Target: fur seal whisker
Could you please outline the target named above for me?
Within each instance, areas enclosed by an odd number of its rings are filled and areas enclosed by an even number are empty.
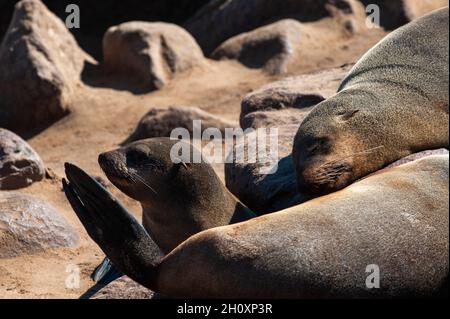
[[[134,177],[135,178],[144,185],[148,188],[153,192],[156,194],[158,193],[149,185],[148,184],[146,181],[141,178],[138,174],[128,171],[129,176],[130,178]]]

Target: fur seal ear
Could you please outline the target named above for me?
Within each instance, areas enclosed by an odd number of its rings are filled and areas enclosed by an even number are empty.
[[[338,115],[342,120],[346,121],[355,116],[359,111],[359,109],[355,109],[357,110],[352,110],[338,113]]]

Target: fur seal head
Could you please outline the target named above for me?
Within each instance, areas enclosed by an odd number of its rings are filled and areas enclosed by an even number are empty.
[[[191,144],[178,140],[172,140],[168,138],[152,138],[135,142],[118,149],[100,154],[98,159],[100,166],[110,181],[125,194],[141,203],[143,210],[143,225],[164,253],[168,252],[190,236],[203,230],[249,219],[255,216],[250,210],[241,203],[228,191],[211,166]],[[181,160],[189,149],[191,159],[201,159],[200,163]]]
[[[100,154],[98,160],[100,166],[110,181],[123,192],[130,197],[143,203],[153,203],[171,198],[173,200],[173,190],[182,187],[186,187],[193,188],[196,184],[191,179],[195,177],[195,174],[185,172],[192,169],[212,170],[210,166],[201,163],[194,165],[181,161],[176,163],[171,159],[170,154],[172,148],[177,142],[185,143],[181,141],[177,141],[164,138],[151,139],[141,140],[118,149]],[[182,186],[180,183],[186,183]]]
[[[355,180],[365,175],[368,170],[377,170],[381,165],[374,162],[373,158],[382,155],[384,146],[377,141],[366,137],[365,131],[359,128],[370,126],[373,130],[372,115],[369,108],[364,105],[371,102],[366,100],[358,102],[358,98],[362,99],[366,98],[355,93],[351,99],[345,99],[351,92],[342,92],[342,94],[321,103],[313,110],[301,125],[296,135],[293,150],[293,158],[296,164],[298,186],[300,191],[308,193],[328,193],[343,188]]]

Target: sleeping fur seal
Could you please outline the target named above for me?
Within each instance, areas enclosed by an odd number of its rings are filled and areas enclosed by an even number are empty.
[[[358,179],[412,153],[435,148],[448,148],[449,142],[448,88],[449,60],[449,7],[435,11],[393,32],[363,56],[343,81],[336,95],[317,105],[302,123],[296,135],[293,150],[293,158],[297,174],[297,180],[300,192],[321,194],[333,192],[346,186]]]
[[[442,291],[448,280],[449,248],[448,209],[449,183],[449,155],[428,157],[375,174],[342,190],[285,210],[256,218],[244,222],[203,231],[190,237],[165,256],[144,229],[102,185],[75,166],[66,163],[66,174],[70,184],[63,180],[63,186],[70,203],[89,234],[118,268],[135,281],[168,297],[245,298],[292,298],[315,297],[325,298],[366,297],[408,297],[431,296]],[[367,285],[367,268],[376,264],[380,272],[380,286],[376,289]]]

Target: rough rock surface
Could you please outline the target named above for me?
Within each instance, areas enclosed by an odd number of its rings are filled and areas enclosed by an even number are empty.
[[[0,190],[8,190],[21,188],[29,185],[36,181],[39,181],[43,179],[45,175],[45,169],[42,161],[38,154],[21,138],[15,134],[7,130],[0,128]]]
[[[258,111],[250,113],[245,116],[241,119],[241,127],[244,129],[251,128],[255,129],[259,128],[282,127],[293,124],[301,124],[301,123],[309,113],[313,107],[308,107],[300,109],[292,108],[286,108],[278,110],[266,111]]]
[[[291,156],[293,141],[299,125],[291,125],[278,128],[278,155],[274,158],[270,158],[271,161],[257,159],[254,163],[248,161],[247,151],[249,144],[254,143],[257,138],[257,132],[246,133],[246,137],[237,140],[234,149],[234,154],[243,150],[245,155],[244,161],[225,164],[225,179],[227,188],[245,204],[257,214],[263,214],[277,211],[303,202],[305,199],[297,190],[296,176]],[[260,168],[269,167],[269,163],[277,163],[275,174],[266,174]],[[266,138],[266,145],[269,145],[270,137]]]
[[[158,22],[147,22],[133,21],[110,27],[103,38],[104,68],[107,73],[118,74],[132,78],[139,84],[150,89],[158,89],[164,86],[178,73],[189,69],[205,61],[201,49],[189,33],[180,27],[173,24]]]
[[[243,128],[251,127],[274,126],[278,115],[281,119],[279,125],[283,125],[288,123],[299,124],[310,111],[312,107],[335,94],[340,84],[346,75],[351,70],[352,65],[345,65],[341,67],[319,72],[292,77],[268,84],[249,94],[244,98],[241,104],[241,108],[240,123]],[[277,110],[287,110],[282,113],[271,112]],[[295,119],[297,113],[299,118]]]
[[[261,27],[249,32],[238,35],[226,41],[215,50],[213,52],[211,57],[215,59],[233,59],[237,60],[244,65],[251,68],[261,68],[271,74],[280,74],[286,72],[288,63],[295,55],[297,47],[302,39],[302,24],[295,20],[285,19],[269,25]]]
[[[205,128],[218,128],[224,137],[225,128],[234,128],[238,126],[238,124],[231,121],[224,120],[216,116],[202,110],[196,107],[170,107],[168,108],[152,108],[140,121],[135,130],[124,143],[129,143],[141,139],[156,137],[169,137],[173,129],[178,128],[186,128],[192,136],[193,130],[193,120],[201,120],[202,133]]]
[[[69,112],[71,99],[75,86],[79,80],[85,61],[92,59],[79,48],[74,38],[67,29],[62,21],[54,15],[38,0],[24,0],[17,3],[12,21],[0,47],[0,64],[2,68],[0,75],[0,126],[11,130],[22,135],[30,135],[44,128]]]
[[[106,286],[94,294],[90,299],[150,299],[154,298],[155,294],[154,292],[140,285],[128,277],[124,276],[110,283]]]
[[[72,227],[55,208],[46,203],[41,200],[29,195],[15,192],[0,192],[0,258],[10,258],[26,254],[30,254],[56,247],[71,247],[76,245],[78,241],[78,235]]]

